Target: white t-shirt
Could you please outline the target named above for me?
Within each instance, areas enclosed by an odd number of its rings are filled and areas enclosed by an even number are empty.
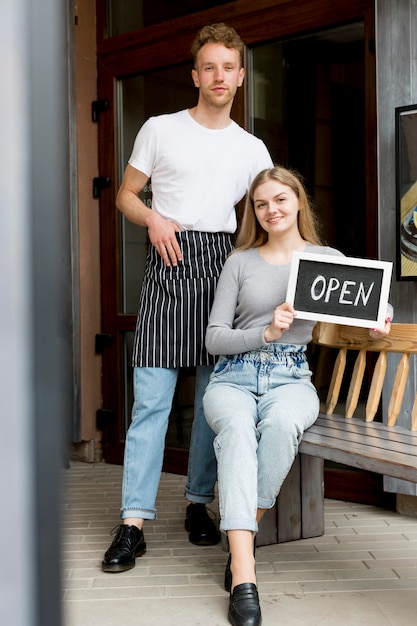
[[[218,130],[209,129],[195,122],[187,109],[179,112],[149,118],[137,135],[129,162],[132,167],[151,177],[152,189],[152,208],[164,217],[173,221],[184,230],[233,233],[236,229],[235,206],[245,195],[254,177],[262,170],[273,166],[272,160],[263,142],[232,121],[228,127]]]

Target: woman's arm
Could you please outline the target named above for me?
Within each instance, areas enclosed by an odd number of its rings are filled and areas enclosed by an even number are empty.
[[[217,356],[222,355],[237,354],[258,348],[265,343],[264,335],[265,325],[253,328],[243,329],[235,328],[234,324],[242,279],[242,269],[237,255],[232,254],[227,260],[220,275],[206,333],[206,345],[208,352]]]

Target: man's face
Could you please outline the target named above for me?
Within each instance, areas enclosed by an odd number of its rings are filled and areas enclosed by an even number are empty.
[[[200,92],[200,99],[204,100],[206,104],[222,107],[232,102],[238,88],[242,85],[244,77],[244,69],[240,67],[240,60],[238,50],[227,48],[223,44],[209,43],[203,46],[197,55],[196,64],[196,68],[192,70],[192,76],[195,86],[199,88]]]

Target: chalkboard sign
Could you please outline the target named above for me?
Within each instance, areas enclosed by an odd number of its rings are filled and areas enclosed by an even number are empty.
[[[348,257],[316,254],[304,252],[296,252],[293,256],[287,293],[287,300],[297,312],[297,318],[321,321],[331,321],[336,323],[373,328],[382,328],[385,322],[392,270],[392,263],[388,262]]]

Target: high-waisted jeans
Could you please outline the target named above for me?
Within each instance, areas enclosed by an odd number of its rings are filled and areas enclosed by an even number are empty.
[[[213,371],[203,399],[204,412],[208,423],[216,434],[214,445],[218,466],[219,501],[222,531],[242,529],[257,532],[258,528],[256,517],[258,508],[268,509],[273,507],[283,482],[293,463],[304,430],[314,423],[319,413],[319,399],[315,388],[311,381],[311,375],[305,353],[306,346],[287,345],[275,343],[266,345],[258,350],[232,356],[220,357]]]

